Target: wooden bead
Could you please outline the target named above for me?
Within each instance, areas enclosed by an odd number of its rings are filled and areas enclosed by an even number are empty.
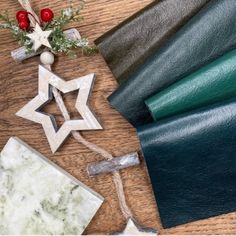
[[[52,65],[54,62],[54,55],[50,52],[46,51],[48,52],[43,52],[40,56],[40,60],[42,64],[47,65]]]

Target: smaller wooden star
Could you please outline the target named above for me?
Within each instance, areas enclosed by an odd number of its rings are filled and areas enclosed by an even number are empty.
[[[97,120],[94,115],[89,108],[88,104],[88,98],[90,94],[95,77],[95,75],[91,74],[69,81],[65,81],[44,67],[39,64],[39,80],[38,95],[27,104],[19,111],[15,114],[18,116],[32,121],[38,123],[42,125],[50,146],[53,153],[57,151],[57,150],[72,131],[81,130],[97,130],[102,129],[102,127]],[[62,92],[66,93],[78,90],[78,96],[76,102],[76,108],[81,115],[82,119],[74,120],[66,120],[62,126],[58,130],[57,128],[55,120],[53,116],[49,114],[42,113],[40,110],[43,106],[53,99],[53,95],[52,93],[51,86],[53,86]]]
[[[157,232],[155,230],[151,229],[143,229],[139,226],[131,219],[129,219],[127,224],[123,232],[119,234],[115,234],[118,235],[151,235],[149,236],[153,235],[157,235]]]
[[[33,47],[34,51],[36,51],[43,45],[49,48],[51,48],[51,46],[48,40],[48,38],[52,32],[52,30],[44,31],[43,31],[39,25],[40,24],[36,24],[35,28],[33,33],[27,34],[27,38],[28,36],[33,42]]]

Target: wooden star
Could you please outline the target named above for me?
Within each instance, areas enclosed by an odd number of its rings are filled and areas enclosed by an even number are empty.
[[[153,231],[155,230],[149,229],[141,229],[141,227],[140,227],[131,219],[129,219],[127,224],[123,232],[119,234],[116,235],[157,235],[157,232]]]
[[[95,78],[95,74],[90,74],[67,82],[62,79],[44,67],[39,65],[39,79],[38,95],[34,98],[19,111],[16,114],[17,116],[33,121],[42,125],[53,153],[57,151],[57,150],[72,131],[81,130],[94,130],[103,129],[91,111],[88,106],[88,98]],[[81,120],[71,120],[65,121],[58,131],[55,120],[55,119],[52,115],[43,113],[40,112],[40,109],[46,104],[53,99],[53,95],[51,90],[51,86],[53,86],[62,92],[66,93],[78,90],[78,95],[75,106],[82,118]]]
[[[35,28],[33,33],[27,34],[27,38],[28,36],[33,42],[33,47],[34,51],[36,51],[43,45],[49,48],[51,48],[51,46],[48,40],[48,38],[52,32],[52,30],[44,31],[43,31],[39,25],[40,24],[36,24]]]

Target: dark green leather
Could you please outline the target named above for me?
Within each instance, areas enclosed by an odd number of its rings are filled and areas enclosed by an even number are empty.
[[[212,0],[169,40],[151,57],[125,82],[109,97],[110,104],[115,108],[135,126],[141,125],[150,122],[152,118],[145,104],[145,100],[198,69],[233,49],[236,48],[236,0]]]
[[[164,118],[187,111],[204,106],[230,98],[236,96],[236,50],[235,50],[221,57],[212,63],[211,63],[185,78],[170,86],[166,89],[162,91],[154,96],[145,101],[148,107],[155,121],[156,120]]]
[[[144,60],[158,48],[159,48],[161,44],[175,32],[204,5],[210,0],[163,0],[161,1],[155,1],[111,30],[106,33],[96,40],[95,43],[103,56],[118,82],[119,84],[128,79],[128,78],[139,66],[143,64]]]
[[[236,105],[236,97],[235,99],[223,103],[190,112],[138,128],[139,137],[153,187],[163,226],[166,228],[227,213],[236,211]]]

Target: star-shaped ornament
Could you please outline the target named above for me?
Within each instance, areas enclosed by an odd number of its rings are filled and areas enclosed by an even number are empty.
[[[51,46],[49,42],[48,38],[52,32],[52,30],[44,31],[43,31],[39,25],[40,24],[36,24],[35,28],[33,33],[27,34],[27,38],[28,36],[33,42],[33,47],[34,51],[36,51],[43,45],[49,48],[51,48]]]
[[[44,67],[39,64],[39,74],[38,81],[39,85],[38,90],[38,95],[34,98],[19,111],[15,114],[18,116],[32,121],[38,123],[42,125],[53,153],[57,151],[57,150],[72,131],[81,130],[97,130],[102,129],[102,127],[93,114],[88,106],[88,100],[92,87],[95,78],[95,74],[91,74],[69,81],[65,81]],[[65,121],[63,125],[58,130],[55,119],[52,115],[40,112],[40,109],[46,104],[53,99],[53,96],[51,88],[52,85],[63,93],[66,93],[78,90],[78,95],[75,106],[83,119],[77,120],[71,120]]]
[[[155,230],[151,229],[143,229],[139,226],[131,219],[129,219],[127,224],[123,232],[115,235],[151,235],[149,236],[153,235],[157,235],[157,232]]]

